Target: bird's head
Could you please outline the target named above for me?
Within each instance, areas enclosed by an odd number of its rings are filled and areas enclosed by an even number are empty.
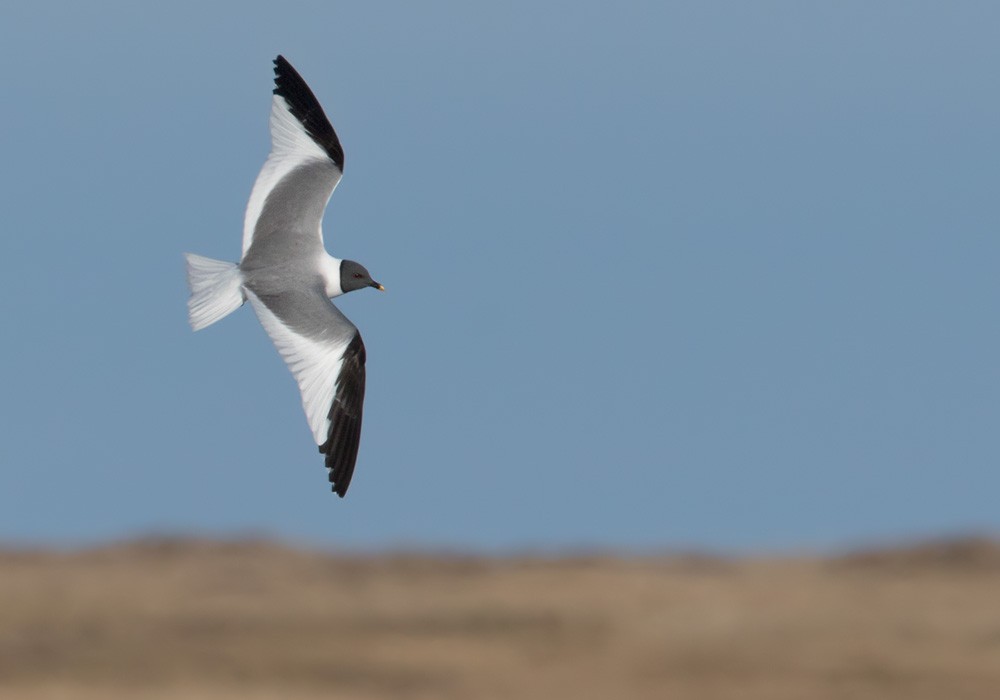
[[[366,287],[372,287],[384,292],[384,287],[380,284],[374,281],[366,268],[357,262],[350,260],[342,260],[340,268],[340,285],[344,293],[357,290]]]

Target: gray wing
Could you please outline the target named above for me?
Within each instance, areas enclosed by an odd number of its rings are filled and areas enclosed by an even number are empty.
[[[298,383],[308,423],[321,453],[326,455],[326,464],[334,491],[343,498],[352,477],[359,447],[365,388],[365,348],[358,330],[325,296],[321,288],[286,291],[275,294],[259,294],[247,286],[247,295],[263,327],[270,337]]]
[[[343,172],[344,156],[338,137],[315,97],[303,79],[281,55],[275,61],[275,84],[270,121],[272,150],[256,180],[248,203],[244,221],[243,252],[244,260],[253,248],[254,257],[266,257],[270,248],[278,247],[286,251],[302,248],[302,254],[322,248],[321,220],[325,207]]]

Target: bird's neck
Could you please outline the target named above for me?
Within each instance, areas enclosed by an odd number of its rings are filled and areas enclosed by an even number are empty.
[[[326,297],[333,298],[342,295],[344,292],[340,284],[341,274],[341,264],[342,260],[325,253],[320,264],[320,269],[324,282]]]

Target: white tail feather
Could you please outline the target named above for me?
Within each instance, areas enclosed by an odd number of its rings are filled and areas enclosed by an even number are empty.
[[[237,265],[185,252],[188,281],[191,294],[188,304],[190,325],[196,331],[211,325],[241,306],[247,300],[242,289],[242,275]]]

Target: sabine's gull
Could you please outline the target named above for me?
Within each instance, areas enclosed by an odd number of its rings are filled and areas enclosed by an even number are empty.
[[[196,331],[215,323],[249,300],[259,320],[297,381],[308,423],[328,469],[333,491],[343,498],[349,486],[358,454],[365,387],[366,350],[358,330],[329,299],[367,286],[385,291],[358,262],[329,256],[324,247],[321,223],[324,209],[344,170],[344,153],[336,133],[309,86],[281,54],[274,60],[275,84],[270,115],[271,151],[253,186],[245,214],[241,259],[238,265],[186,253],[188,282],[192,294],[188,303],[190,325]]]

